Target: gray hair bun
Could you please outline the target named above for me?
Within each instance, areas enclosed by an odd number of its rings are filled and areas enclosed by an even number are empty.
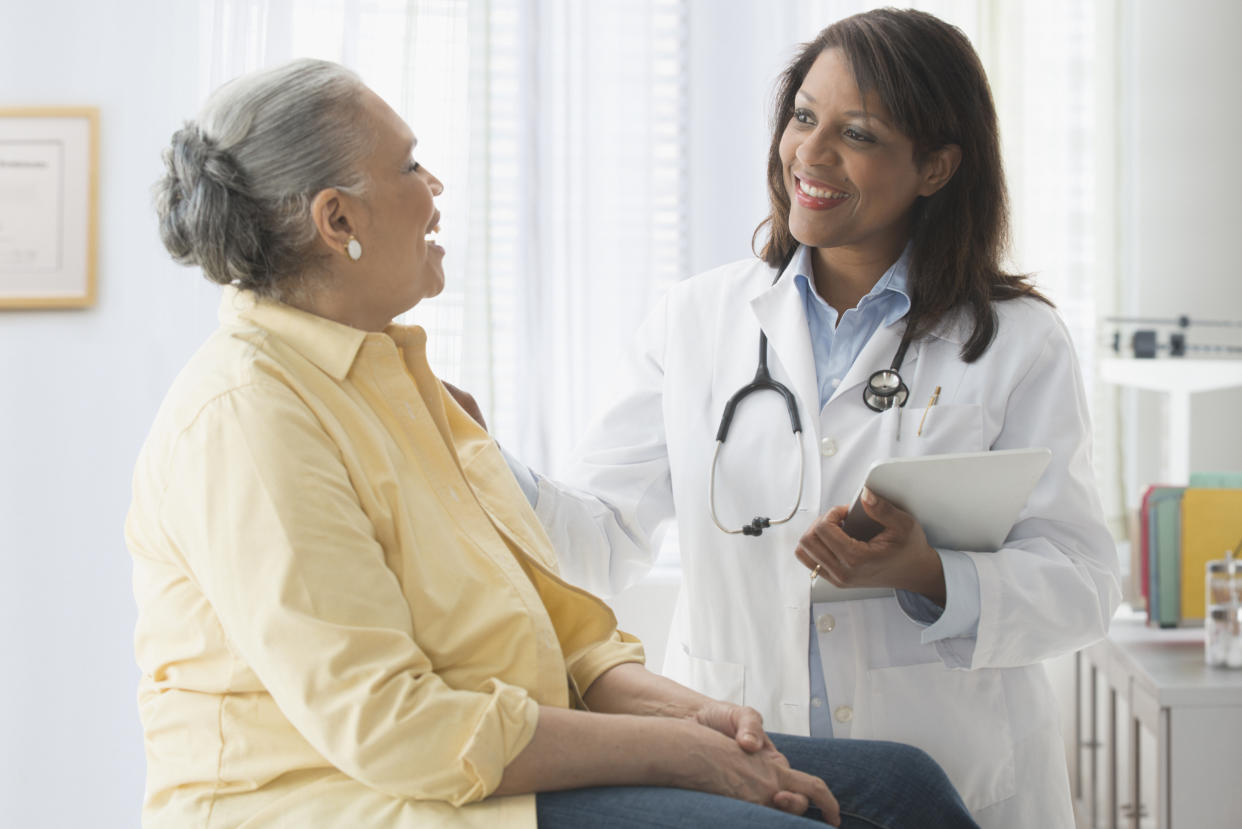
[[[364,162],[374,143],[369,119],[363,116],[363,99],[368,91],[355,74],[335,63],[301,58],[273,68],[244,75],[223,86],[211,96],[197,122],[188,122],[176,132],[164,154],[166,174],[153,188],[162,241],[176,262],[200,266],[209,279],[280,299],[286,280],[304,278],[315,269],[317,232],[309,209],[316,194],[329,187],[357,197],[365,192]]]
[[[271,242],[262,231],[264,212],[249,193],[245,175],[233,157],[204,134],[196,123],[188,122],[172,136],[171,145],[163,154],[167,172],[156,188],[156,207],[160,220],[161,239],[174,260],[182,264],[201,266],[206,276],[215,282],[259,289],[271,274],[265,252]]]

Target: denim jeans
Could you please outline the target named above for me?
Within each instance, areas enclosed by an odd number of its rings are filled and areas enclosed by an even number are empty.
[[[823,778],[841,806],[841,829],[929,829],[978,828],[942,769],[925,752],[907,745],[878,741],[809,738],[772,734],[771,738],[793,768]],[[649,827],[676,827],[680,829],[728,829],[732,827],[807,829],[815,823],[824,827],[819,811],[813,807],[802,817],[723,796],[675,788],[618,786],[589,788],[536,794],[538,829],[645,829]]]

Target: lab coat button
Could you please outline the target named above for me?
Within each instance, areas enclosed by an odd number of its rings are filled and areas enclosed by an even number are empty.
[[[816,708],[820,708],[824,705],[823,699],[817,696],[811,697],[811,703],[812,707]]]
[[[834,717],[838,722],[847,723],[851,721],[853,717],[853,708],[847,705],[843,705],[836,708],[834,712]]]
[[[825,613],[820,615],[816,619],[816,624],[817,630],[821,633],[830,633],[835,627],[835,619],[831,614]]]
[[[821,452],[825,457],[829,457],[835,455],[837,451],[837,446],[835,442],[832,438],[823,438],[821,441]]]

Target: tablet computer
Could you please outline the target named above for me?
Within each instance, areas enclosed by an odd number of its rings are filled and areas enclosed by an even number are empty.
[[[866,476],[864,486],[909,513],[921,524],[931,546],[940,548],[988,553],[1000,549],[1050,460],[1050,449],[1033,448],[884,459],[874,462]],[[819,578],[812,590],[812,601],[829,601],[891,594],[888,588],[838,588]],[[883,528],[867,516],[857,496],[842,526],[852,537],[867,541]]]

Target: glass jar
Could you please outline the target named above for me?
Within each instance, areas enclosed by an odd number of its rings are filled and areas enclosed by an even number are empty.
[[[1207,562],[1206,571],[1205,597],[1207,606],[1226,606],[1238,600],[1238,574],[1231,555],[1226,559],[1216,560]]]
[[[1230,615],[1228,606],[1209,605],[1206,612],[1204,636],[1205,652],[1205,662],[1208,666],[1219,667],[1227,667],[1233,639]]]
[[[1205,621],[1205,663],[1210,666],[1242,668],[1242,572],[1231,551],[1225,559],[1208,562],[1206,568],[1205,590],[1206,606]]]

